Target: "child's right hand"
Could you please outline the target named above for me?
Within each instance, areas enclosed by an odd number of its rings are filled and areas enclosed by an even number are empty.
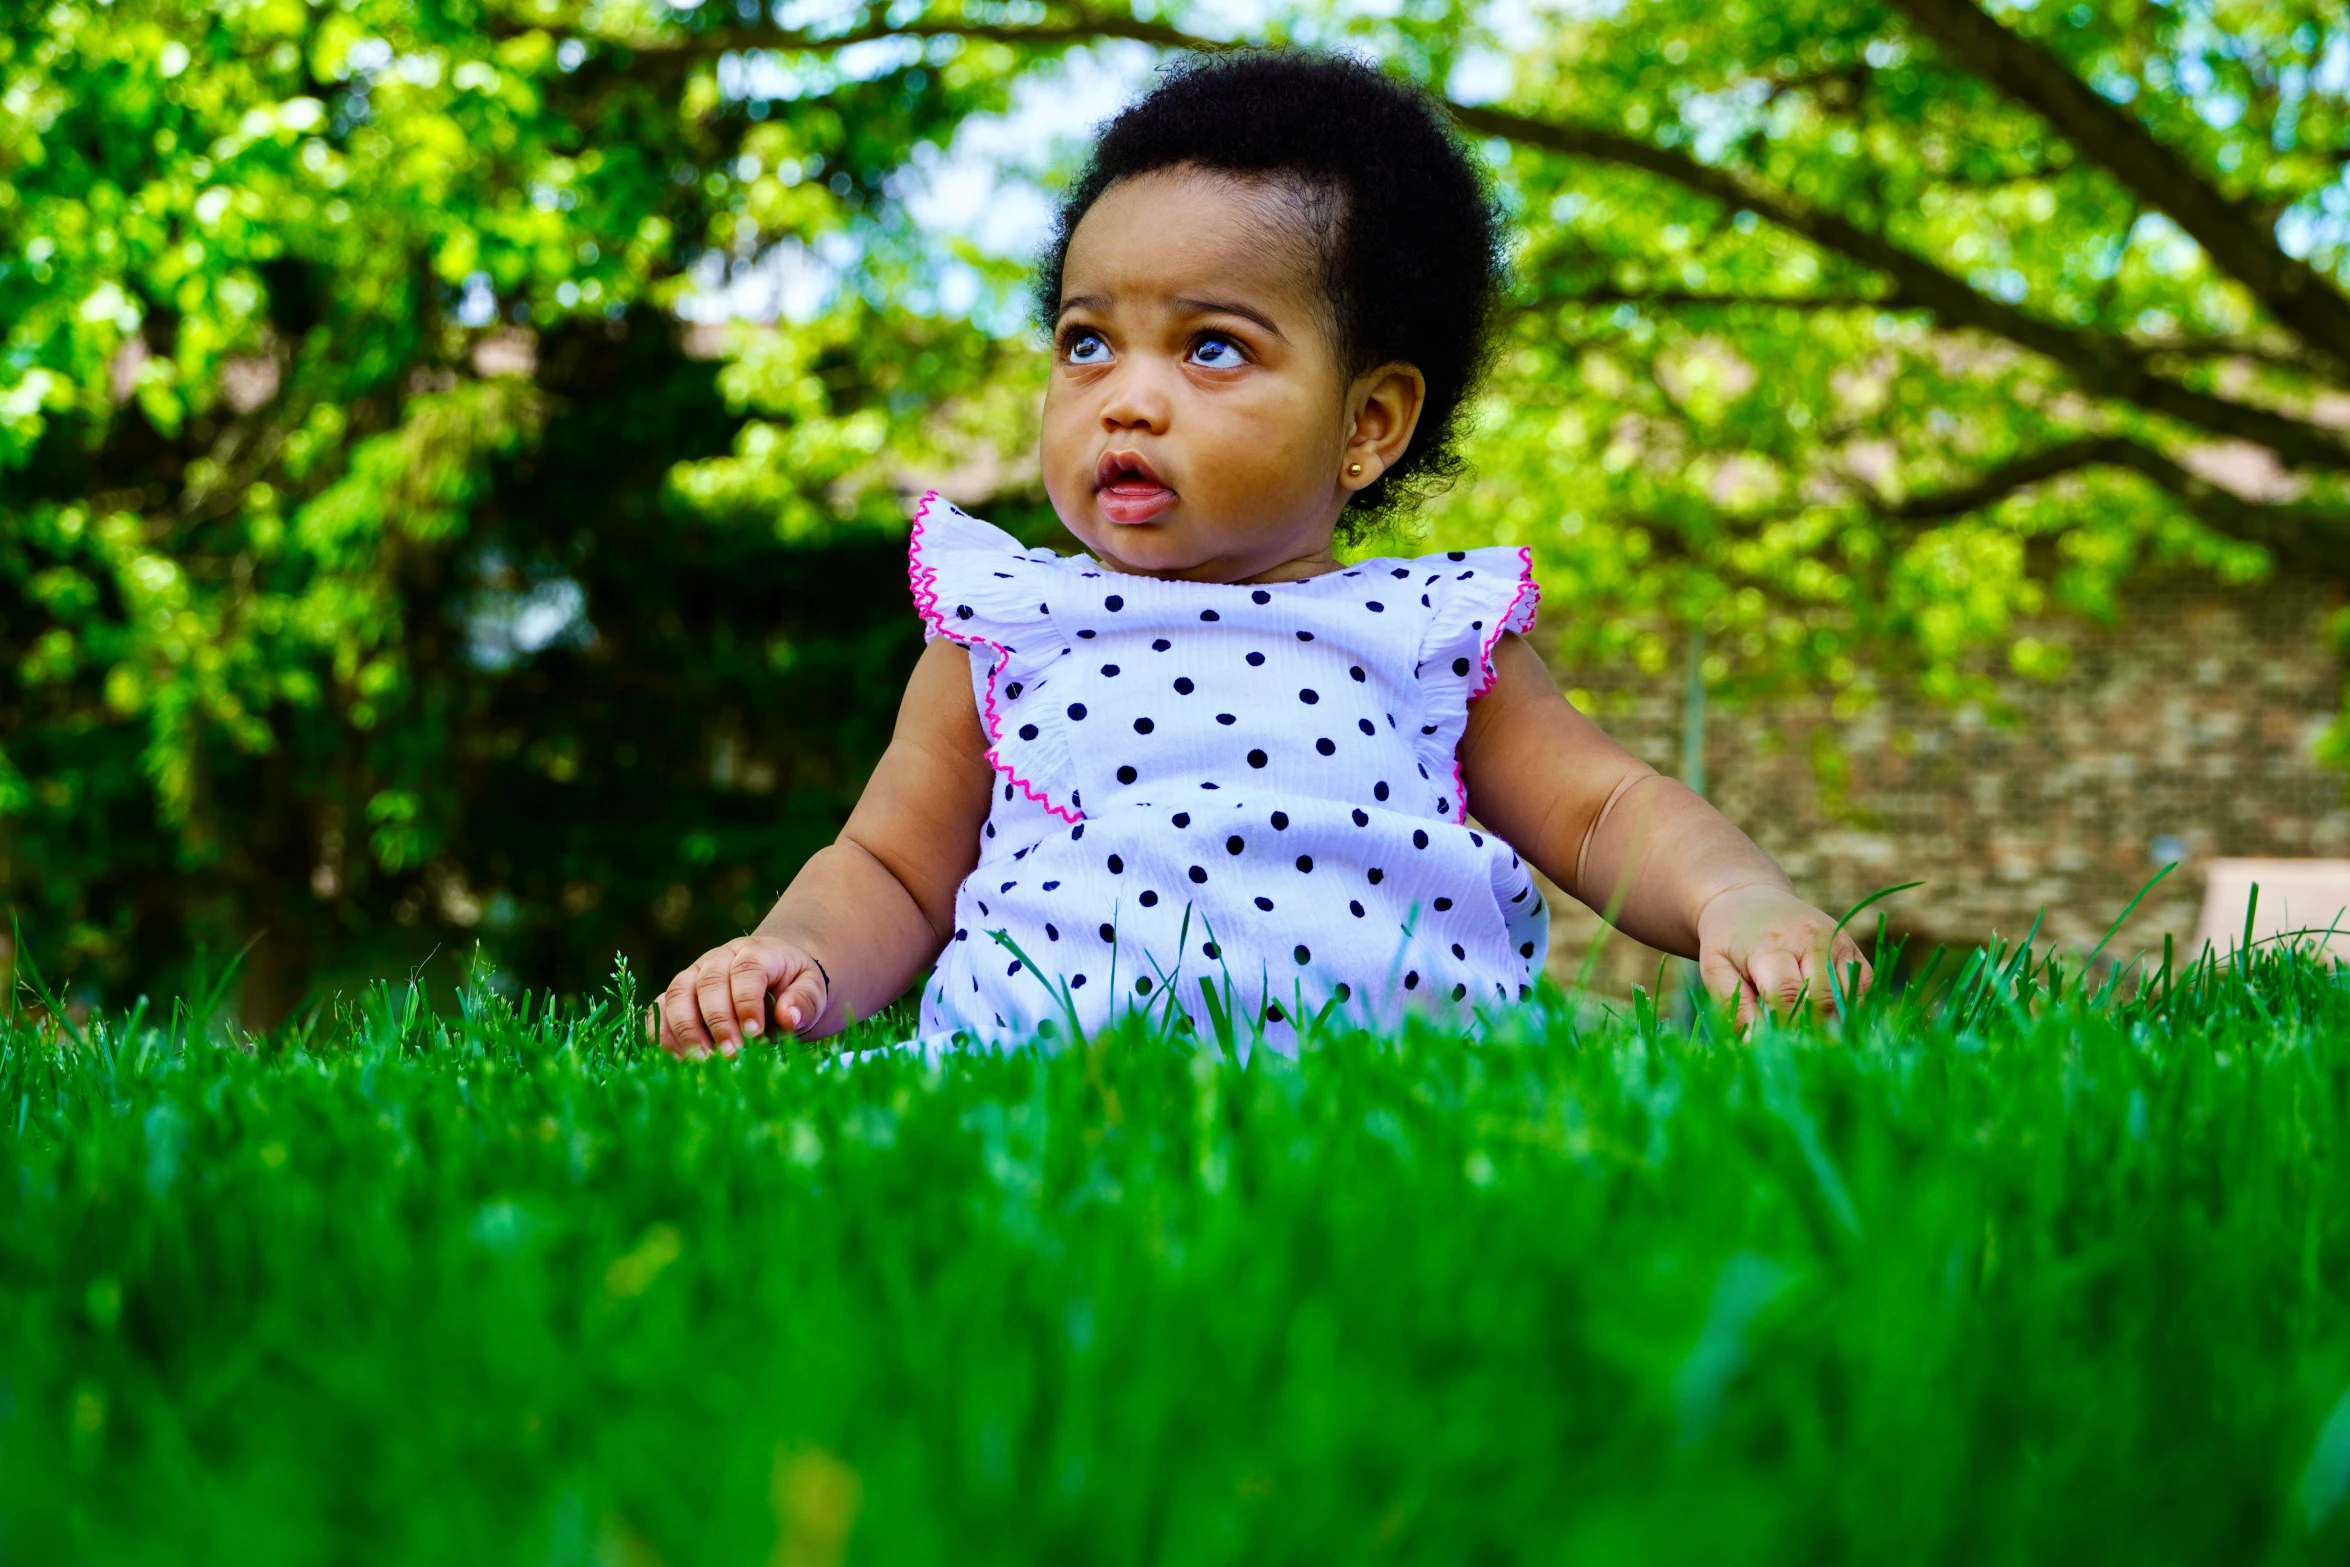
[[[773,937],[749,935],[711,950],[677,975],[659,999],[648,1009],[647,1033],[663,1047],[684,1060],[706,1059],[713,1051],[730,1058],[738,1054],[743,1039],[761,1037],[771,1024],[781,1032],[798,1032],[816,1023],[826,1008],[829,987],[820,964],[800,947]]]

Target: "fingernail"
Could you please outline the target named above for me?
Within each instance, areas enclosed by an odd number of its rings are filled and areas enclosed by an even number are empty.
[[[795,1006],[787,1007],[787,1015],[791,1027],[796,1030],[804,1025],[800,1010]]]
[[[721,1045],[721,1054],[730,1060],[736,1058],[739,1053],[739,1046],[731,1041]]]
[[[754,1018],[744,1020],[742,1032],[749,1037],[757,1037],[762,1033],[762,1026],[760,1021]]]

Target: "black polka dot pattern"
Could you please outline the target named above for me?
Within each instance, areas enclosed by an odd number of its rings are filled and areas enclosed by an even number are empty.
[[[998,782],[935,980],[921,992],[924,1036],[1006,1029],[1026,1037],[1074,997],[1086,1030],[1131,1007],[1175,1020],[1203,966],[1260,989],[1244,1005],[1253,1018],[1300,1025],[1331,999],[1351,999],[1381,1017],[1390,1007],[1507,1004],[1536,977],[1547,934],[1542,903],[1506,845],[1464,824],[1456,752],[1471,703],[1491,679],[1494,640],[1529,623],[1532,598],[1516,551],[1490,550],[1369,563],[1290,583],[1238,586],[1122,578],[1087,560],[1028,550],[934,499],[925,502],[913,562],[914,595],[933,629],[970,649],[974,699]]]

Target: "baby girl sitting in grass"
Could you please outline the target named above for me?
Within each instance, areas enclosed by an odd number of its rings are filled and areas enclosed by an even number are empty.
[[[924,1040],[1020,1040],[1067,1022],[1089,1031],[1134,1008],[1191,1016],[1202,984],[1278,1050],[1327,1008],[1373,1022],[1407,1009],[1472,1018],[1526,996],[1543,963],[1548,918],[1529,864],[1651,946],[1697,958],[1702,981],[1741,1014],[1830,994],[1829,964],[1867,966],[1830,917],[1796,897],[1778,866],[1700,797],[1634,758],[1567,703],[1525,641],[1538,598],[1527,551],[1495,548],[1341,565],[1334,553],[1456,475],[1460,412],[1483,361],[1503,264],[1491,197],[1430,101],[1354,62],[1243,54],[1186,64],[1109,124],[1065,205],[1038,286],[1054,349],[1040,445],[1044,485],[1059,518],[1090,556],[1034,551],[931,494],[919,504],[910,550],[911,587],[929,634],[887,748],[837,842],[809,860],[755,933],[713,949],[672,981],[648,1020],[668,1049],[696,1058],[777,1029],[820,1038],[881,1009],[920,977]]]

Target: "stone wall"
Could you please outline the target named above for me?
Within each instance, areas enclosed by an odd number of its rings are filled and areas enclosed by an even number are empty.
[[[1836,912],[1892,882],[1927,882],[1881,906],[1917,946],[2020,937],[2044,908],[2043,934],[2082,949],[2094,943],[2166,857],[2181,864],[2140,906],[2115,948],[2159,950],[2165,932],[2184,943],[2195,928],[2207,863],[2218,856],[2350,857],[2350,777],[2317,761],[2317,741],[2342,709],[2344,664],[2327,628],[2341,597],[2289,582],[2224,590],[2203,577],[2149,581],[2132,595],[2113,626],[2056,618],[2028,630],[2073,649],[2069,673],[2050,684],[2010,676],[1998,688],[2012,722],[1910,699],[1889,700],[1858,720],[1835,722],[1818,700],[1708,713],[1708,795],[1786,867],[1801,893]],[[1634,751],[1664,771],[1680,772],[1681,676],[1562,667],[1552,659],[1562,685],[1591,692],[1593,716]],[[1552,973],[1564,980],[1579,972],[1598,922],[1555,892]],[[1614,992],[1654,979],[1659,955],[1613,936],[1594,965],[1595,984]],[[1828,809],[1810,756],[1823,725],[1850,762],[1841,808]]]

